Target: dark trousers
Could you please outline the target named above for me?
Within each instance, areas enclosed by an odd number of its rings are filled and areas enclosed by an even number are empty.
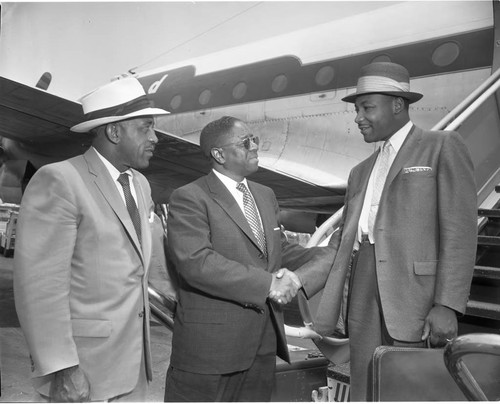
[[[414,343],[394,340],[389,335],[384,322],[377,282],[374,245],[370,244],[367,239],[361,243],[359,250],[353,258],[348,305],[348,329],[350,348],[350,401],[372,401],[373,397],[372,388],[372,360],[375,349],[381,345],[417,347],[424,347],[425,343]]]
[[[165,402],[269,402],[274,384],[274,375],[276,363],[276,333],[271,320],[269,312],[266,307],[267,322],[264,328],[261,342],[254,361],[251,367],[245,370],[228,374],[203,374],[187,372],[169,366],[166,379],[165,396]]]

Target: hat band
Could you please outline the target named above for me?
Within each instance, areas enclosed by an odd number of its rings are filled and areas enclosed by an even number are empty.
[[[382,92],[409,92],[410,88],[409,83],[403,82],[398,82],[395,80],[386,77],[378,76],[365,76],[359,78],[357,85],[357,93]]]
[[[149,108],[154,106],[153,102],[144,95],[122,104],[116,105],[112,107],[107,108],[94,111],[85,114],[85,120],[88,121],[105,117],[118,116],[122,116],[144,109]]]

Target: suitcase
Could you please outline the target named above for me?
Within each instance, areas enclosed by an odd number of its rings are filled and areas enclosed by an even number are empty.
[[[376,349],[373,359],[373,401],[468,401],[458,386],[446,368],[443,354],[445,349],[411,348],[381,346]],[[498,400],[500,389],[500,358],[483,354],[473,354],[464,356],[463,361],[486,395],[489,400]]]
[[[286,402],[302,401],[311,402],[313,389],[319,391],[319,388],[327,386],[327,370],[329,362],[321,353],[310,339],[304,339],[291,337],[287,337],[291,362],[291,365],[277,357],[275,376],[275,384],[272,394],[271,401]]]

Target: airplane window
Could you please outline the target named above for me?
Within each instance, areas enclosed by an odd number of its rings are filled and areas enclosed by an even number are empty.
[[[376,62],[392,62],[391,57],[385,54],[380,54],[382,55],[377,55],[376,57],[372,59],[371,63]]]
[[[334,69],[332,66],[324,66],[320,68],[316,74],[315,79],[316,84],[321,85],[319,86],[324,86],[330,83],[333,79],[335,74]]]
[[[287,87],[288,81],[287,77],[283,74],[280,74],[274,78],[272,84],[272,88],[273,92],[278,93],[283,91]]]
[[[177,109],[181,106],[182,100],[182,96],[178,94],[171,99],[170,104],[171,109],[175,110]]]
[[[459,45],[455,42],[446,42],[437,47],[434,51],[432,55],[432,60],[434,64],[441,67],[448,66],[456,60],[460,53],[460,49]]]
[[[206,105],[210,101],[211,97],[212,94],[210,90],[206,89],[205,90],[201,92],[198,99],[200,104],[202,105]]]
[[[247,84],[244,82],[238,82],[234,87],[232,93],[234,99],[240,99],[244,97],[247,91]]]

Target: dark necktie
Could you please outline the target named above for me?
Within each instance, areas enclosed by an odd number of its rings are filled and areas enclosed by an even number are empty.
[[[131,192],[129,178],[129,174],[123,173],[119,175],[118,181],[122,186],[124,192],[125,200],[128,212],[132,221],[138,237],[139,241],[141,241],[141,228],[139,212],[134,199]]]
[[[260,248],[263,253],[267,256],[267,251],[265,237],[258,215],[256,206],[250,193],[248,189],[244,183],[238,183],[237,188],[239,191],[243,193],[243,201],[245,216],[251,228],[253,233],[257,240]]]

